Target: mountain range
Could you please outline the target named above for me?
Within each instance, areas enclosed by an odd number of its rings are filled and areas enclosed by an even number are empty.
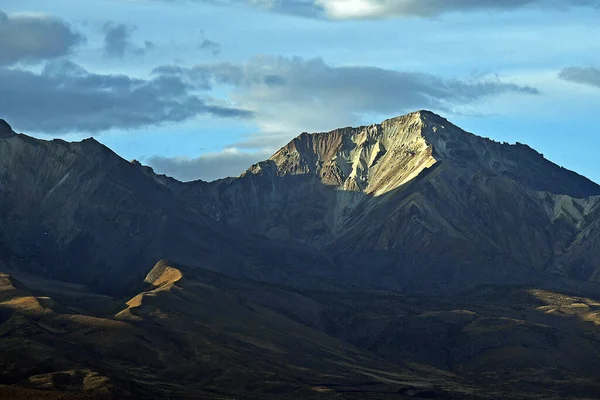
[[[136,161],[128,162],[92,138],[74,144],[60,140],[46,141],[15,133],[5,120],[0,122],[0,398],[82,399],[87,398],[316,398],[466,398],[599,398],[600,386],[594,373],[600,366],[600,185],[553,163],[527,145],[500,143],[471,134],[430,111],[419,111],[372,125],[298,136],[265,161],[255,164],[237,178],[182,183]]]

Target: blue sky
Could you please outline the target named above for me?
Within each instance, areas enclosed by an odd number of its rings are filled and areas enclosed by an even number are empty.
[[[500,141],[527,143],[558,164],[574,170],[600,183],[600,129],[597,122],[600,108],[600,0],[271,0],[6,0],[0,3],[0,113],[16,130],[44,138],[60,137],[71,141],[93,136],[127,159],[136,159],[176,178],[209,180],[242,172],[253,163],[266,158],[302,131],[323,131],[343,126],[368,124],[419,109],[429,109],[440,114],[466,130]]]

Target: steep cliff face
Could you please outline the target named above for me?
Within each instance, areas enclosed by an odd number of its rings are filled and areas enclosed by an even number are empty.
[[[381,124],[366,127],[341,129],[326,133],[308,134],[304,133],[284,147],[269,159],[277,165],[277,175],[313,174],[318,176],[323,184],[336,187],[341,190],[361,192],[372,195],[379,195],[396,188],[414,178],[424,169],[432,166],[436,161],[432,154],[432,147],[423,135],[423,121],[420,113],[415,113],[386,121]]]

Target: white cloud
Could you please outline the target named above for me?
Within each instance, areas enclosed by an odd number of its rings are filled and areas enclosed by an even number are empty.
[[[322,6],[328,16],[335,19],[369,18],[386,16],[392,16],[390,6],[384,3],[370,0],[316,0],[316,3]]]

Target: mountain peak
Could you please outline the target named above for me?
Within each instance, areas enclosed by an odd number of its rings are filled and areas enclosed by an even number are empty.
[[[414,112],[389,119],[381,123],[367,126],[339,128],[332,131],[299,135],[270,158],[269,166],[260,164],[261,168],[248,170],[248,174],[264,173],[275,176],[294,175],[314,175],[324,184],[341,190],[380,195],[395,189],[412,180],[431,167],[442,162],[464,170],[471,174],[484,174],[500,176],[516,180],[538,190],[577,196],[583,196],[598,192],[598,186],[576,175],[553,164],[527,145],[501,143],[472,134],[449,122],[446,118],[427,110],[419,110]],[[553,179],[541,179],[550,174]]]
[[[419,110],[417,110],[406,114],[397,116],[392,118],[393,119],[405,117],[409,116],[413,117],[417,117],[425,119],[430,118],[434,118],[442,120],[446,120],[443,117],[431,111],[423,109]]]
[[[422,123],[435,123],[440,124],[449,123],[447,119],[442,116],[435,113],[431,111],[422,109],[405,114],[396,116],[385,120],[378,125],[382,125],[398,123],[404,124],[412,122],[415,123],[421,122]]]
[[[432,156],[432,147],[423,134],[428,120],[444,122],[444,119],[428,111],[423,110],[386,120],[382,123],[368,126],[342,128],[327,132],[309,134],[304,133],[293,140],[269,159],[275,164],[273,169],[276,175],[299,175],[316,174],[324,184],[349,191],[379,194],[387,192],[412,179],[425,169],[432,166],[436,161]]]
[[[0,119],[0,138],[4,138],[9,137],[14,135],[14,131],[13,131],[11,126],[3,119]]]

